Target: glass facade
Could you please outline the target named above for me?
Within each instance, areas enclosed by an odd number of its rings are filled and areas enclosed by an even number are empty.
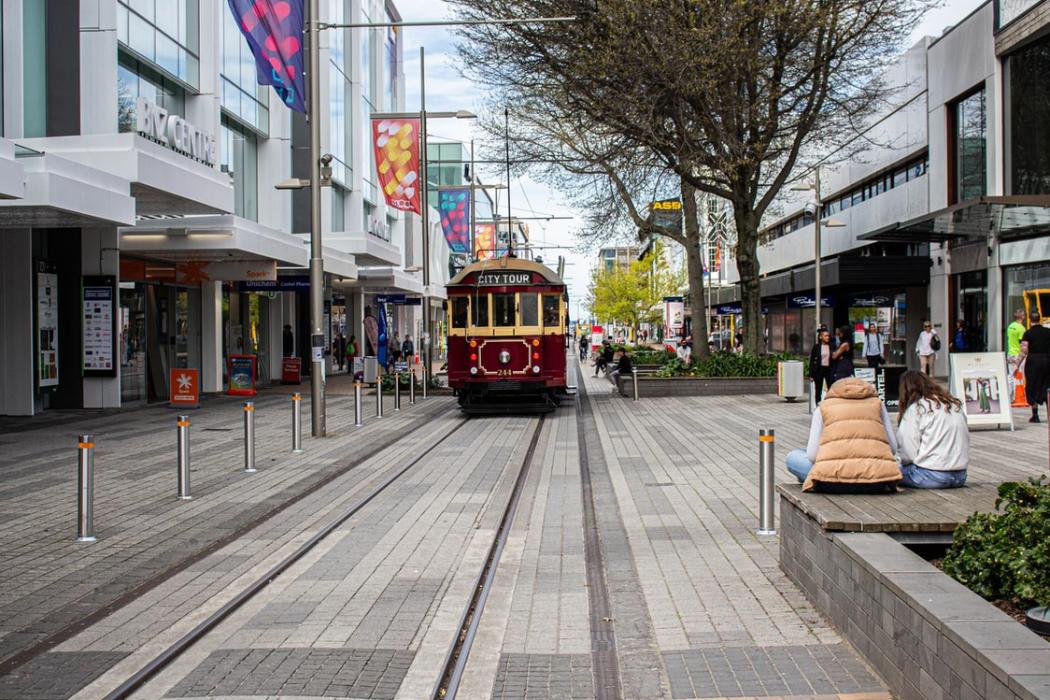
[[[1004,327],[1012,320],[1015,310],[1022,309],[1029,313],[1036,310],[1042,317],[1050,317],[1050,261],[1041,263],[1004,268],[1003,275],[1005,289],[1003,315]]]
[[[226,113],[235,117],[245,125],[259,132],[263,135],[267,135],[269,130],[269,86],[257,85],[257,72],[255,60],[247,43],[238,29],[237,22],[224,2],[223,11],[221,85],[222,108]]]
[[[363,193],[365,199],[373,203],[378,202],[378,192],[375,175],[375,160],[372,145],[371,114],[376,111],[372,75],[374,64],[372,57],[372,38],[373,30],[362,30],[360,34],[360,63],[362,107],[362,123],[360,127],[361,143],[363,149],[365,171],[362,175]],[[361,4],[362,16],[360,22],[371,23],[372,19],[369,13],[367,1]]]
[[[235,214],[246,219],[258,220],[258,173],[257,138],[255,134],[238,123],[224,116],[222,121],[220,154],[222,170],[230,174],[233,180],[235,200]]]
[[[959,202],[977,198],[986,194],[986,151],[987,125],[985,92],[983,88],[956,102],[953,108],[953,119],[954,191],[954,201]]]
[[[1007,58],[1005,62],[1006,72],[1004,80],[1008,113],[1006,118],[1007,130],[1007,154],[1006,173],[1008,180],[1008,193],[1018,195],[1050,193],[1050,135],[1046,127],[1050,119],[1050,37],[1044,37],[1027,45]]]
[[[117,0],[117,34],[119,42],[144,59],[148,60],[161,70],[193,87],[199,87],[199,0]]]
[[[384,98],[383,105],[386,110],[392,111],[397,110],[398,76],[399,56],[400,52],[398,27],[387,27],[386,32],[386,38],[384,44]],[[387,22],[391,23],[397,20],[387,12]]]
[[[351,38],[350,30],[337,30],[330,30],[329,100],[330,104],[330,138],[329,151],[333,156],[333,179],[341,184],[350,185],[352,176],[352,156],[353,128],[351,116],[352,96],[351,72],[352,62],[352,52],[347,50]],[[352,17],[350,0],[330,0],[330,18],[332,23],[345,23]]]
[[[46,91],[47,87],[46,64],[46,11],[47,3],[43,0],[24,4],[23,14],[23,132],[26,137],[46,137]]]
[[[121,53],[118,59],[118,131],[123,132],[136,132],[136,102],[138,97],[143,97],[174,114],[185,115],[185,90],[174,81],[164,76],[147,64]]]

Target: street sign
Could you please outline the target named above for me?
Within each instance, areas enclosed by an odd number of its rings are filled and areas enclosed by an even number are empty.
[[[199,370],[187,368],[172,368],[169,372],[169,406],[175,408],[199,408]]]
[[[228,385],[227,394],[234,395],[243,395],[254,396],[257,392],[255,387],[257,366],[256,362],[257,358],[253,355],[230,355],[228,363]]]
[[[282,359],[282,384],[301,384],[301,358],[295,357],[286,357]]]

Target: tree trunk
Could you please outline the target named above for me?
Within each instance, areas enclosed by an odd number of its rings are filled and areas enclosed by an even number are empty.
[[[701,234],[695,188],[684,179],[680,179],[685,229],[687,273],[691,305],[691,309],[693,344],[692,355],[701,360],[710,356],[706,292],[704,284],[704,262],[700,252]]]
[[[748,204],[734,203],[734,217],[737,230],[736,263],[740,279],[744,329],[744,349],[749,353],[760,354],[765,353],[765,325],[762,317],[761,306],[760,264],[757,255],[758,227],[759,217],[753,212]]]

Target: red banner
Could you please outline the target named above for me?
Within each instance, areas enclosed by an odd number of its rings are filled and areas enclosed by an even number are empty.
[[[400,211],[410,211],[421,215],[420,170],[420,119],[372,119],[372,128],[375,159],[379,181],[388,205]]]

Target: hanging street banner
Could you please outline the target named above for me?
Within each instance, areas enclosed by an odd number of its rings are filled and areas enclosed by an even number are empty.
[[[374,153],[379,180],[388,205],[397,210],[421,214],[421,195],[419,187],[420,157],[419,143],[420,122],[418,118],[405,119],[372,119]]]
[[[485,260],[495,258],[495,223],[478,223],[475,227],[474,257],[478,260]]]
[[[439,207],[442,230],[450,249],[454,253],[467,253],[470,248],[470,187],[459,187],[452,189],[439,189]]]
[[[287,106],[296,111],[306,114],[304,66],[305,61],[302,43],[304,23],[304,0],[227,0],[231,11],[255,58],[258,84],[271,85]]]

